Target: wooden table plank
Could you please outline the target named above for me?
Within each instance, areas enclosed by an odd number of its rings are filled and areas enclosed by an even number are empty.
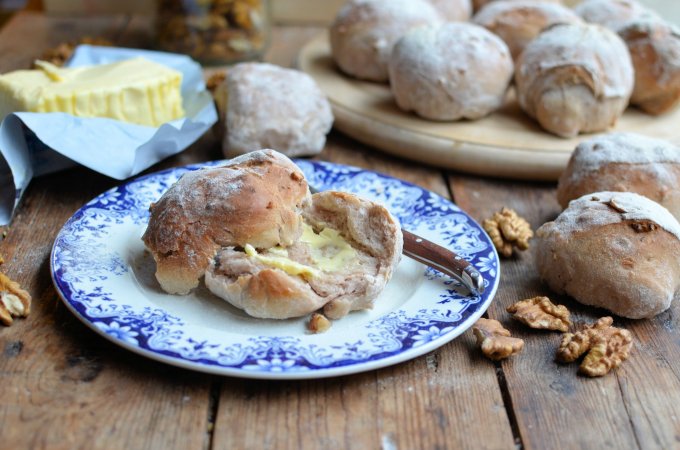
[[[515,335],[526,341],[524,352],[501,365],[513,406],[514,416],[525,448],[676,448],[680,439],[680,387],[678,383],[679,366],[676,355],[680,352],[677,323],[678,305],[655,319],[634,321],[615,318],[615,324],[630,329],[637,341],[630,359],[616,372],[600,379],[589,379],[576,375],[577,365],[560,365],[554,362],[554,354],[560,340],[560,334],[534,331],[512,322],[504,309],[517,300],[537,295],[549,295],[555,302],[564,304],[571,310],[577,323],[592,322],[608,312],[581,305],[569,298],[552,294],[540,280],[534,266],[534,253],[530,250],[516,258],[502,261],[502,277],[498,295],[488,312],[489,316],[503,322]],[[557,216],[560,210],[556,202],[554,186],[480,179],[452,174],[450,184],[457,204],[478,220],[488,217],[502,206],[512,207],[530,221],[534,229]]]

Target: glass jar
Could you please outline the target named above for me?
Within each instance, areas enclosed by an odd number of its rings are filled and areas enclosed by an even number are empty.
[[[171,52],[186,54],[204,64],[215,65],[227,64],[241,61],[260,59],[268,47],[270,30],[270,9],[269,0],[157,0],[156,37],[159,49]]]

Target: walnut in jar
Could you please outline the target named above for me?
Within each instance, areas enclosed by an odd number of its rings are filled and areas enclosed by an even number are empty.
[[[268,44],[269,34],[269,0],[158,0],[158,13],[156,21],[156,33],[157,45],[161,50],[186,54],[204,64],[224,64],[261,58]]]

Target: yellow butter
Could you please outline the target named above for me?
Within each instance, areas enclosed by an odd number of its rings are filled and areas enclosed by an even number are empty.
[[[246,254],[251,257],[266,265],[280,269],[291,275],[299,275],[305,277],[312,277],[318,275],[318,270],[292,260],[284,256],[271,256],[258,254],[255,248],[251,244],[247,244],[244,248]]]
[[[60,68],[44,62],[38,63],[38,70],[22,70],[0,75],[0,120],[9,113],[21,111],[36,112],[62,112],[82,117],[106,117],[132,123],[157,127],[164,123],[184,116],[180,87],[183,75],[175,70],[142,58],[135,58],[109,64],[76,68]]]
[[[356,250],[340,235],[338,231],[330,228],[325,228],[317,235],[311,227],[305,224],[301,240],[310,246],[311,256],[317,267],[324,271],[336,271],[344,267],[349,263],[356,258]]]
[[[258,254],[255,248],[249,244],[244,247],[245,253],[266,265],[280,269],[291,275],[299,275],[305,277],[317,276],[320,270],[328,272],[337,271],[345,267],[356,258],[356,252],[346,240],[341,236],[337,230],[326,228],[317,235],[311,227],[305,224],[300,241],[309,245],[311,257],[317,268],[311,267],[291,260],[286,249],[279,247],[275,247],[268,250],[268,255]]]

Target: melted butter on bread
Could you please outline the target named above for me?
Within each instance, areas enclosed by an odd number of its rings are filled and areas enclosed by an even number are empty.
[[[134,58],[109,64],[71,68],[60,68],[45,62],[37,62],[38,70],[21,70],[0,75],[0,119],[12,112],[24,111],[41,113],[61,112],[83,117],[105,117],[137,124],[157,127],[164,123],[184,116],[180,87],[183,75],[175,70],[143,58]]]
[[[344,267],[358,256],[355,249],[342,237],[338,231],[330,228],[325,228],[317,234],[309,225],[304,224],[302,236],[300,240],[308,244],[311,252],[311,256],[317,267],[324,271],[336,271]]]
[[[244,248],[246,254],[255,259],[263,264],[280,269],[291,275],[299,275],[305,277],[312,277],[318,275],[318,270],[306,265],[296,262],[285,256],[267,255],[258,254],[255,248],[251,244],[246,244]]]
[[[329,272],[337,271],[345,267],[358,257],[356,251],[336,230],[327,227],[317,234],[309,225],[303,224],[303,233],[299,240],[308,245],[311,259],[314,263],[315,268],[290,259],[287,250],[279,246],[268,249],[265,254],[259,254],[253,246],[248,244],[244,247],[245,253],[266,265],[280,269],[291,275],[299,275],[305,277],[313,277],[318,275],[320,271]]]

